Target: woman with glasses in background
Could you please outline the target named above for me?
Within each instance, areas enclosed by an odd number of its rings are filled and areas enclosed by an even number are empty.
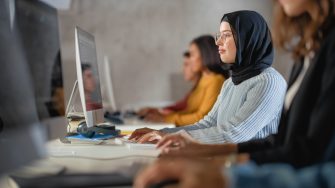
[[[194,86],[184,99],[173,105],[160,110],[152,108],[144,108],[138,112],[138,116],[143,116],[146,121],[157,122],[163,122],[172,123],[178,126],[182,126],[195,123],[203,118],[212,108],[219,94],[224,81],[229,78],[229,71],[223,69],[220,65],[220,59],[215,42],[214,36],[204,35],[194,39],[190,44],[188,52],[184,56],[184,76],[185,80],[194,82]]]

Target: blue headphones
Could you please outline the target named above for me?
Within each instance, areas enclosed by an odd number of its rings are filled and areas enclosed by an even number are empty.
[[[87,127],[86,121],[83,121],[79,123],[77,130],[78,133],[83,136],[88,138],[92,138],[97,135],[106,135],[119,136],[120,134],[120,130],[115,129],[115,126],[113,125],[104,125],[96,126],[96,125],[92,127]]]

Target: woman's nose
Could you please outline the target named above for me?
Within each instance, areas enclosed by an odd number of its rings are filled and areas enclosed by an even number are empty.
[[[221,39],[219,39],[215,42],[217,46],[222,46],[223,44]]]

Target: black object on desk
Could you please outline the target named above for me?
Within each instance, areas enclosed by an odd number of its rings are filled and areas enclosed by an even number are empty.
[[[123,175],[116,173],[109,174],[83,174],[59,175],[47,176],[31,178],[27,178],[12,176],[10,177],[18,184],[20,188],[47,188],[45,187],[52,188],[79,188],[79,187],[83,188],[90,187],[90,188],[95,187],[109,187],[132,186],[133,182],[133,178],[128,176]]]
[[[3,122],[0,116],[0,134],[2,132],[3,128]]]
[[[77,132],[81,135],[88,138],[91,138],[96,135],[106,135],[119,136],[120,134],[120,130],[115,129],[115,126],[113,125],[102,125],[90,127],[87,126],[86,121],[83,121],[78,125]]]
[[[118,112],[111,113],[107,111],[106,113],[105,111],[104,117],[113,124],[119,125],[124,124],[124,122],[122,118],[121,117],[121,113],[117,111]]]

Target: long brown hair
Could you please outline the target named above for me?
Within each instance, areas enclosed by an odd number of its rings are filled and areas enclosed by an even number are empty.
[[[323,36],[322,30],[324,27],[327,20],[333,13],[333,0],[309,0],[314,4],[313,9],[311,15],[307,13],[294,17],[290,17],[286,15],[282,7],[278,1],[275,1],[273,29],[273,38],[276,46],[292,53],[294,58],[298,59],[309,54],[309,53],[317,50],[320,46],[320,42]],[[316,18],[317,19],[312,19],[312,16]]]

